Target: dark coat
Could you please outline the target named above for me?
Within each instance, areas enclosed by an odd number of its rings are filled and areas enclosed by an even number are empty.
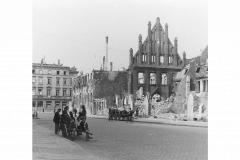
[[[59,123],[60,119],[60,117],[59,112],[56,112],[54,116],[53,121],[55,123]]]

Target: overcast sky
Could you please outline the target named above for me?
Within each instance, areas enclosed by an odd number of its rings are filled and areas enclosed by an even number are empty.
[[[129,60],[129,49],[133,48],[134,55],[138,48],[138,37],[140,33],[145,41],[147,34],[147,25],[149,21],[154,25],[158,16],[160,18],[160,22],[164,27],[167,22],[169,27],[168,33],[170,41],[174,44],[174,38],[178,37],[178,53],[182,58],[182,54],[185,50],[187,58],[192,58],[200,54],[200,49],[205,49],[208,44],[208,7],[207,0],[183,0],[179,1],[173,0],[153,0],[149,1],[139,0],[65,0],[33,0],[33,63],[40,63],[41,59],[46,55],[46,63],[57,63],[58,59],[66,66],[74,66],[80,71],[88,73],[95,69],[100,69],[103,57],[106,53],[105,44],[105,37],[109,36],[109,56],[108,61],[113,63],[113,70],[122,70],[122,67],[128,68]]]

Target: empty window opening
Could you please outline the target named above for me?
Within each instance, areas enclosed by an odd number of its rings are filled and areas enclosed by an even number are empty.
[[[32,70],[32,73],[35,74],[35,70]]]
[[[203,80],[203,92],[206,92],[206,82],[207,81]]]
[[[163,64],[164,62],[164,57],[162,56],[160,56],[160,63]]]
[[[198,81],[198,90],[200,93],[200,81]]]
[[[167,75],[168,74],[164,73],[162,75],[162,84],[165,85],[167,84]]]
[[[154,73],[150,73],[150,84],[156,84],[156,74]]]
[[[200,67],[197,67],[196,73],[199,73],[200,69]]]
[[[66,71],[64,71],[64,75],[66,75]]]
[[[139,74],[138,72],[138,83],[140,84],[144,84],[144,75],[141,71]]]
[[[172,57],[169,57],[169,64],[172,64]]]
[[[57,75],[61,74],[60,73],[60,71],[57,71]]]

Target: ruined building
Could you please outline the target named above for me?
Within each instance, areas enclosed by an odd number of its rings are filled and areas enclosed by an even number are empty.
[[[103,56],[103,62],[102,66],[100,70],[93,70],[91,73],[77,76],[74,80],[73,95],[73,107],[78,108],[82,105],[86,105],[87,112],[88,114],[107,115],[109,107],[114,107],[121,106],[124,102],[124,97],[127,93],[127,79],[128,71],[113,71],[113,64],[114,63],[110,62],[110,71],[108,65],[108,37],[106,37],[106,60]]]
[[[133,56],[133,51],[134,50],[130,49],[129,60],[129,81],[128,88],[129,94],[133,94],[133,100],[135,101],[139,99],[143,96],[153,97],[157,95],[165,99],[169,97],[171,93],[173,82],[174,75],[181,70],[186,64],[186,54],[183,54],[183,61],[180,57],[178,53],[178,41],[176,37],[174,40],[174,46],[168,37],[168,24],[165,24],[165,28],[160,24],[160,20],[158,17],[157,20],[153,27],[151,26],[151,22],[148,23],[148,30],[147,28],[148,35],[144,41],[142,41],[141,33],[138,38],[138,50]]]
[[[191,120],[194,118],[200,119],[203,117],[207,118],[208,102],[208,46],[207,46],[200,56],[194,57],[186,67],[180,72],[175,76],[174,80],[176,93],[176,97],[171,108],[172,111],[179,114],[185,114],[186,117],[187,115],[187,110],[189,110],[189,106],[192,105],[191,111],[190,115],[186,118]],[[189,103],[189,96],[193,96],[193,101]]]

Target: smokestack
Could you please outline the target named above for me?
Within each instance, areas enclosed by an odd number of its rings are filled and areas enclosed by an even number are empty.
[[[104,71],[106,66],[105,65],[105,55],[103,58],[103,69]]]
[[[60,59],[58,59],[58,65],[60,65]]]
[[[111,67],[113,67],[113,63],[111,61],[110,63],[110,70],[111,72],[113,68]]]
[[[108,71],[108,37],[106,37],[106,59],[105,70]]]

